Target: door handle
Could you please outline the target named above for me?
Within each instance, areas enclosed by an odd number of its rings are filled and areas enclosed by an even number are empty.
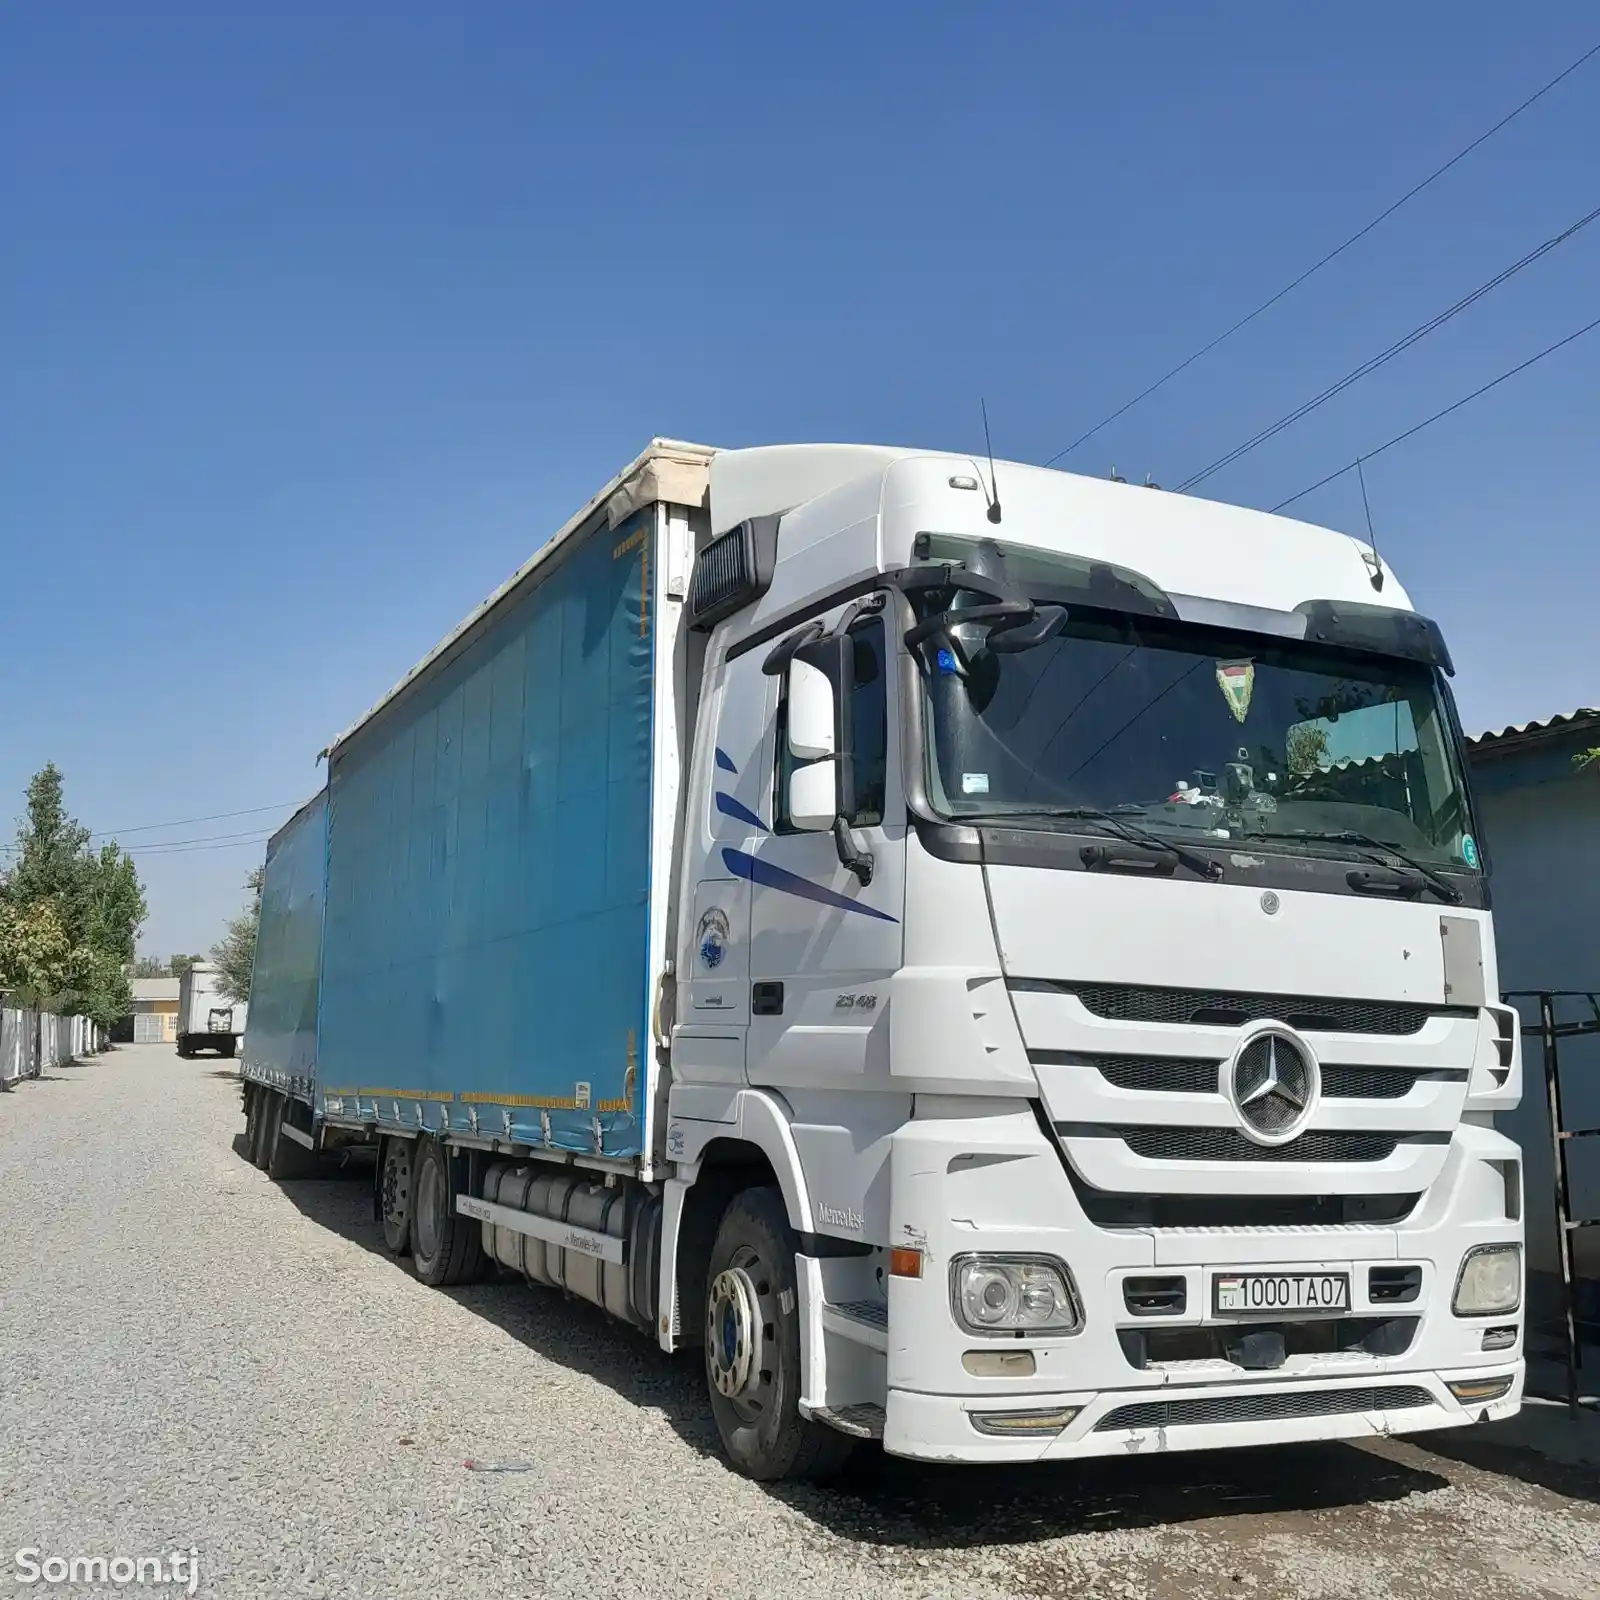
[[[761,981],[752,984],[751,995],[751,1015],[756,1016],[776,1016],[782,1014],[784,1005],[784,984],[780,981]]]

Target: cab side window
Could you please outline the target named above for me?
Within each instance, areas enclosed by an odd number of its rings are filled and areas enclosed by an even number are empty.
[[[857,806],[847,820],[852,826],[869,827],[883,822],[887,779],[887,651],[883,618],[867,617],[849,630],[853,648],[852,742]],[[796,833],[790,822],[787,810],[789,776],[797,766],[806,764],[789,754],[786,697],[781,692],[776,722],[777,759],[774,807],[775,833]]]

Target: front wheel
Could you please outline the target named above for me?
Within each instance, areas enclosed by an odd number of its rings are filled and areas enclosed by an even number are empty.
[[[705,1313],[705,1365],[711,1407],[726,1454],[742,1473],[761,1481],[818,1479],[838,1470],[852,1450],[851,1438],[799,1416],[800,1338],[795,1265],[797,1241],[776,1188],[746,1189],[732,1201],[722,1219],[708,1265]]]

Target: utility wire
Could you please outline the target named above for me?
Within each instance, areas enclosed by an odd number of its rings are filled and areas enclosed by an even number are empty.
[[[1332,384],[1176,486],[1177,492],[1186,492],[1243,457],[1454,318],[1534,262],[1555,249],[1600,217],[1600,207],[1596,207],[1560,232],[1518,259],[1499,273]]]
[[[1427,418],[1393,437],[1349,463],[1271,507],[1272,512],[1278,511],[1331,482],[1363,463],[1367,462],[1473,401],[1484,394],[1600,326],[1600,317],[1588,323]]]
[[[1280,301],[1373,230],[1548,93],[1600,51],[1599,42],[1461,150],[1285,286],[1085,432],[1042,464],[1047,467],[1076,450],[1079,446],[1154,393]]]
[[[262,806],[241,810],[126,828],[99,831],[91,834],[90,838],[102,838],[189,825],[214,820],[221,820],[266,812],[290,809],[302,803],[297,801],[274,805]]]

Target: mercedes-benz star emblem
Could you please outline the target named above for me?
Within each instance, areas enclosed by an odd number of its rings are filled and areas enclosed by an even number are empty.
[[[1255,1033],[1242,1044],[1230,1066],[1229,1093],[1246,1134],[1258,1142],[1276,1144],[1297,1136],[1313,1110],[1319,1086],[1318,1069],[1308,1048],[1286,1030],[1269,1028]]]

